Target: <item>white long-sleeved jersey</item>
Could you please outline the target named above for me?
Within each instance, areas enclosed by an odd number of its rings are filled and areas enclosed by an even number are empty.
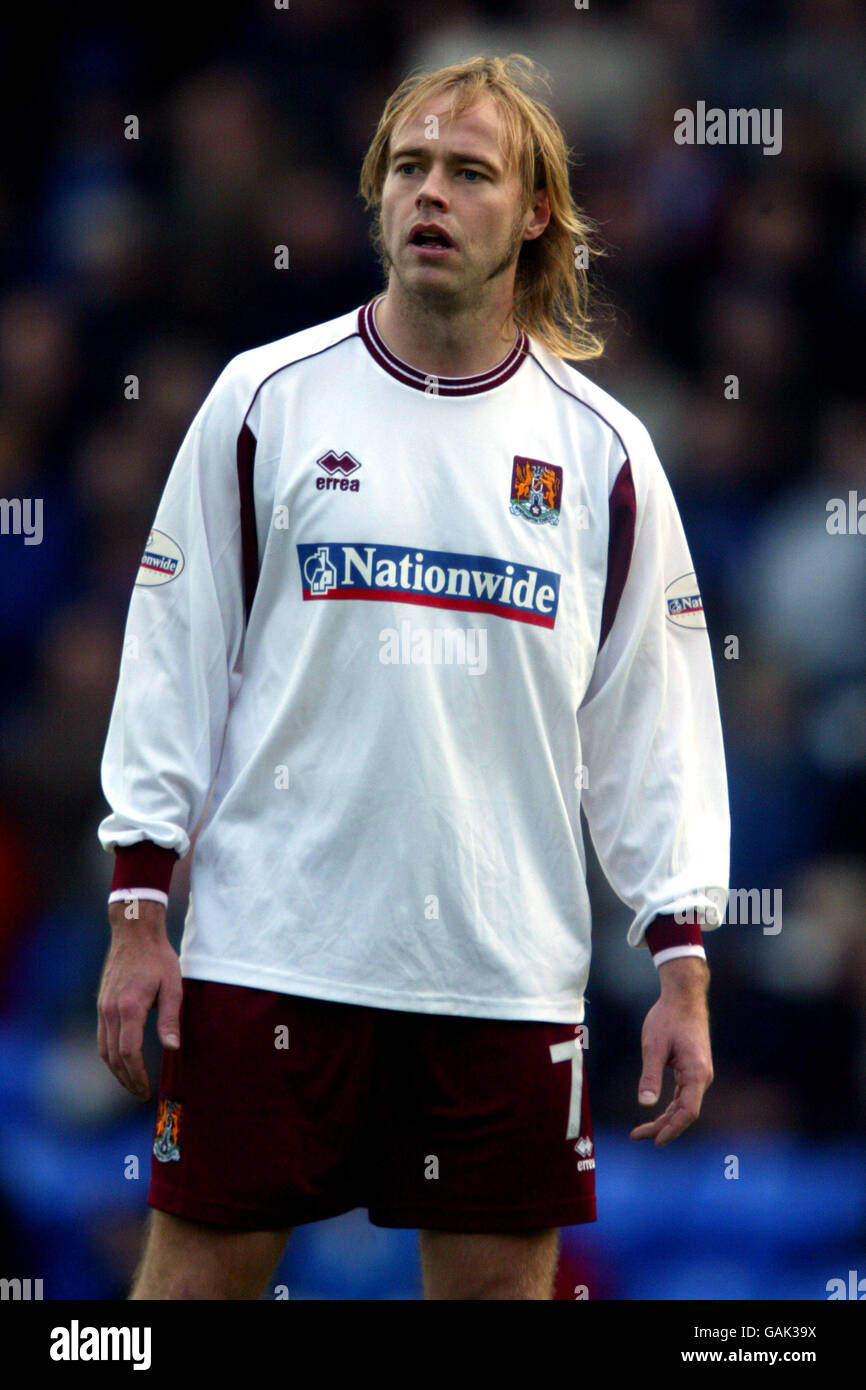
[[[728,883],[729,821],[723,746],[710,647],[693,566],[671,490],[644,425],[606,393],[523,332],[498,367],[474,378],[430,378],[393,356],[377,332],[374,301],[344,316],[239,355],[224,369],[190,427],[166,483],[132,595],[119,682],[101,770],[111,812],[98,828],[102,847],[119,849],[114,897],[148,888],[134,845],[171,860],[186,855],[199,820],[181,957],[183,975],[383,1008],[484,1017],[580,1022],[590,959],[590,916],[579,811],[582,802],[603,872],[633,914],[627,942],[639,947],[651,921],[693,907],[707,927],[720,922]]]

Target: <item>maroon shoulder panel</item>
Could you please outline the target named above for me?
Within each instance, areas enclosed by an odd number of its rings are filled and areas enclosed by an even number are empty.
[[[247,619],[250,612],[258,581],[259,563],[253,484],[255,452],[257,442],[248,424],[244,423],[237,440],[237,462],[240,508],[240,517],[245,608]]]
[[[603,606],[599,648],[602,646],[614,622],[629,570],[633,549],[636,511],[636,499],[630,463],[626,458],[615,481],[609,497],[609,533],[607,575]]]

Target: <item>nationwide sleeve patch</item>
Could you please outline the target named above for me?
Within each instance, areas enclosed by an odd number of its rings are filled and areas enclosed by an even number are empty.
[[[136,581],[136,585],[148,587],[165,584],[176,578],[184,569],[184,555],[179,545],[172,538],[158,530],[151,530],[140,564]]]
[[[669,621],[680,627],[695,629],[706,629],[705,614],[695,572],[691,571],[681,576],[668,585],[665,591],[666,615]]]

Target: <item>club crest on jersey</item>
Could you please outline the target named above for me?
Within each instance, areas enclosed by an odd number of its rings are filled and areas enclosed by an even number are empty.
[[[405,603],[459,611],[483,612],[551,629],[555,626],[560,587],[560,575],[553,571],[493,557],[360,542],[299,544],[297,548],[301,575],[303,600],[357,600]]]
[[[135,583],[140,586],[149,587],[168,583],[181,573],[184,567],[184,557],[181,548],[172,538],[158,530],[151,530],[143,553]]]
[[[153,1153],[159,1162],[178,1161],[181,1156],[179,1142],[179,1127],[182,1108],[182,1102],[162,1097],[159,1102]]]
[[[665,592],[666,613],[667,619],[677,626],[692,629],[706,629],[705,614],[695,572],[691,571],[681,576],[667,586]]]
[[[521,456],[514,456],[511,483],[510,512],[534,523],[558,525],[560,517],[563,483],[562,468],[542,461]]]
[[[345,451],[338,455],[332,449],[316,461],[326,476],[316,477],[316,490],[336,490],[357,492],[360,485],[358,479],[350,476],[357,472],[361,465],[351,454]]]

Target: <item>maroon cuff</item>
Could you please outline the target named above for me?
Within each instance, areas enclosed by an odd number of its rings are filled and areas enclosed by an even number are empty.
[[[148,840],[144,840],[127,847],[116,847],[115,865],[111,891],[139,888],[151,888],[168,894],[173,869],[178,857],[176,851],[163,848]]]
[[[673,914],[656,916],[646,929],[645,938],[649,949],[653,956],[666,949],[686,945],[703,945],[700,923],[694,922],[678,923]]]

